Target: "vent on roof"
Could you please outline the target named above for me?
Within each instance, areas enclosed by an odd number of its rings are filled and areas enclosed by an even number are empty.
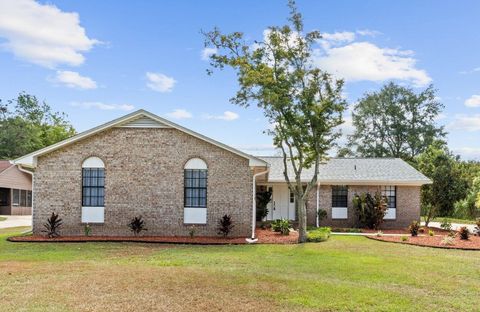
[[[169,126],[165,124],[159,122],[151,118],[144,116],[143,117],[139,117],[139,118],[128,122],[119,126],[119,127],[134,128],[169,128]]]

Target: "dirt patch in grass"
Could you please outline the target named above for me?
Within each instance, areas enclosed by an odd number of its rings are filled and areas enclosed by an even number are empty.
[[[480,250],[480,236],[470,236],[469,240],[464,240],[460,239],[458,235],[453,239],[453,244],[448,245],[443,243],[442,242],[445,236],[437,235],[435,236],[418,236],[416,237],[408,236],[406,241],[402,241],[402,237],[398,236],[373,236],[368,238],[381,241],[398,243],[439,248],[455,249],[474,250]]]
[[[185,244],[215,245],[236,244],[247,244],[245,237],[235,237],[231,238],[198,236],[194,237],[164,236],[86,236],[62,236],[54,238],[50,238],[40,235],[31,235],[27,236],[13,236],[8,238],[9,241],[14,242],[79,242],[128,242],[151,243],[162,243]],[[279,233],[268,230],[257,229],[256,233],[258,239],[258,243],[271,244],[293,244],[297,242],[298,238],[298,232],[294,231],[290,232],[290,235],[282,235]]]

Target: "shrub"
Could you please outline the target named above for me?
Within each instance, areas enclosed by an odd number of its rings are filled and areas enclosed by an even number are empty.
[[[452,230],[452,226],[451,222],[447,219],[443,219],[442,223],[440,225],[441,228],[447,231],[451,231]]]
[[[432,230],[429,230],[428,233],[429,236],[434,236],[435,234],[436,233]]]
[[[89,223],[85,224],[84,228],[84,232],[85,236],[90,236],[91,234],[92,229],[91,228],[89,224],[87,224]]]
[[[325,219],[327,218],[327,211],[323,209],[319,209],[318,212],[318,221],[320,222]]]
[[[192,238],[193,239],[195,235],[196,230],[195,225],[191,225],[189,228],[189,234],[190,238]]]
[[[217,227],[218,233],[217,231],[218,234],[224,236],[222,237],[227,237],[234,227],[233,220],[232,222],[232,217],[229,215],[225,214],[223,217],[218,220],[218,229]]]
[[[362,230],[357,228],[334,228],[333,227],[332,232],[347,233],[362,233]]]
[[[377,230],[383,222],[387,209],[387,203],[386,198],[377,192],[373,197],[370,193],[366,193],[361,195],[355,194],[353,200],[353,205],[357,215],[360,227],[365,227]]]
[[[449,236],[445,236],[442,240],[441,243],[442,245],[446,245],[451,246],[449,245],[454,245],[454,237]]]
[[[128,225],[128,226],[130,229],[134,234],[136,236],[139,234],[143,231],[147,231],[147,229],[145,227],[145,223],[141,216],[137,217],[134,217]]]
[[[278,220],[274,220],[271,224],[272,228],[273,231],[278,232],[279,232],[283,235],[289,235],[290,231],[290,224],[289,220],[285,219],[276,219]]]
[[[414,220],[410,225],[409,227],[409,231],[411,234],[411,236],[418,236],[419,228],[420,230],[420,225],[418,221]]]
[[[272,192],[268,191],[261,191],[256,193],[256,211],[257,221],[261,221],[265,218],[267,217],[269,210],[268,212],[267,206],[268,204],[271,200],[272,196]]]
[[[464,240],[468,240],[470,235],[470,233],[467,227],[465,226],[461,226],[463,227],[460,227],[458,231],[460,236],[460,239]]]
[[[331,233],[331,229],[328,227],[320,227],[313,230],[307,232],[307,241],[310,242],[321,242],[325,241],[329,238]]]
[[[52,212],[51,216],[47,219],[47,223],[43,224],[46,230],[43,230],[43,232],[46,232],[48,237],[52,238],[60,236],[59,231],[58,233],[59,228],[63,225],[62,220],[58,215],[53,212]]]
[[[404,242],[408,241],[408,237],[406,236],[402,236],[401,239],[402,242]]]

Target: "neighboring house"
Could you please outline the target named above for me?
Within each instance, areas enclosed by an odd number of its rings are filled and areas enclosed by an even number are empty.
[[[19,170],[18,167],[7,160],[0,160],[0,215],[30,215],[32,212],[32,175]]]
[[[187,236],[193,224],[197,235],[216,235],[219,218],[226,214],[231,215],[235,225],[232,236],[251,236],[252,227],[255,223],[255,191],[262,187],[273,187],[273,206],[269,219],[284,217],[295,219],[291,196],[281,175],[282,169],[278,158],[252,156],[187,129],[148,112],[140,110],[15,160],[16,164],[34,172],[33,233],[40,234],[42,226],[53,211],[59,214],[63,220],[62,235],[83,235],[85,223],[92,225],[92,235],[131,235],[127,225],[132,218],[140,215],[144,218],[149,235],[168,235]],[[329,212],[329,223],[347,226],[353,217],[349,204],[354,191],[375,188],[379,185],[391,186],[387,195],[395,197],[395,206],[388,213],[396,219],[388,224],[393,227],[405,225],[413,219],[419,219],[420,184],[429,183],[427,179],[401,160],[377,159],[353,160],[332,160],[322,166],[321,173],[336,172],[341,175],[320,179],[318,202],[316,191],[312,192],[308,207],[309,224],[316,224],[316,208],[322,207]],[[363,173],[375,168],[375,173],[367,180]],[[359,175],[352,174],[350,166],[355,166]],[[335,202],[333,209],[331,197]]]

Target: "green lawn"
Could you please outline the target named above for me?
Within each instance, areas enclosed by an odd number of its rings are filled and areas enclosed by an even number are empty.
[[[480,252],[434,249],[379,242],[362,237],[334,236],[325,242],[300,245],[202,246],[114,243],[11,243],[4,240],[13,231],[0,230],[0,299],[2,311],[219,311],[296,311],[301,310],[324,311],[478,311],[480,307]]]

